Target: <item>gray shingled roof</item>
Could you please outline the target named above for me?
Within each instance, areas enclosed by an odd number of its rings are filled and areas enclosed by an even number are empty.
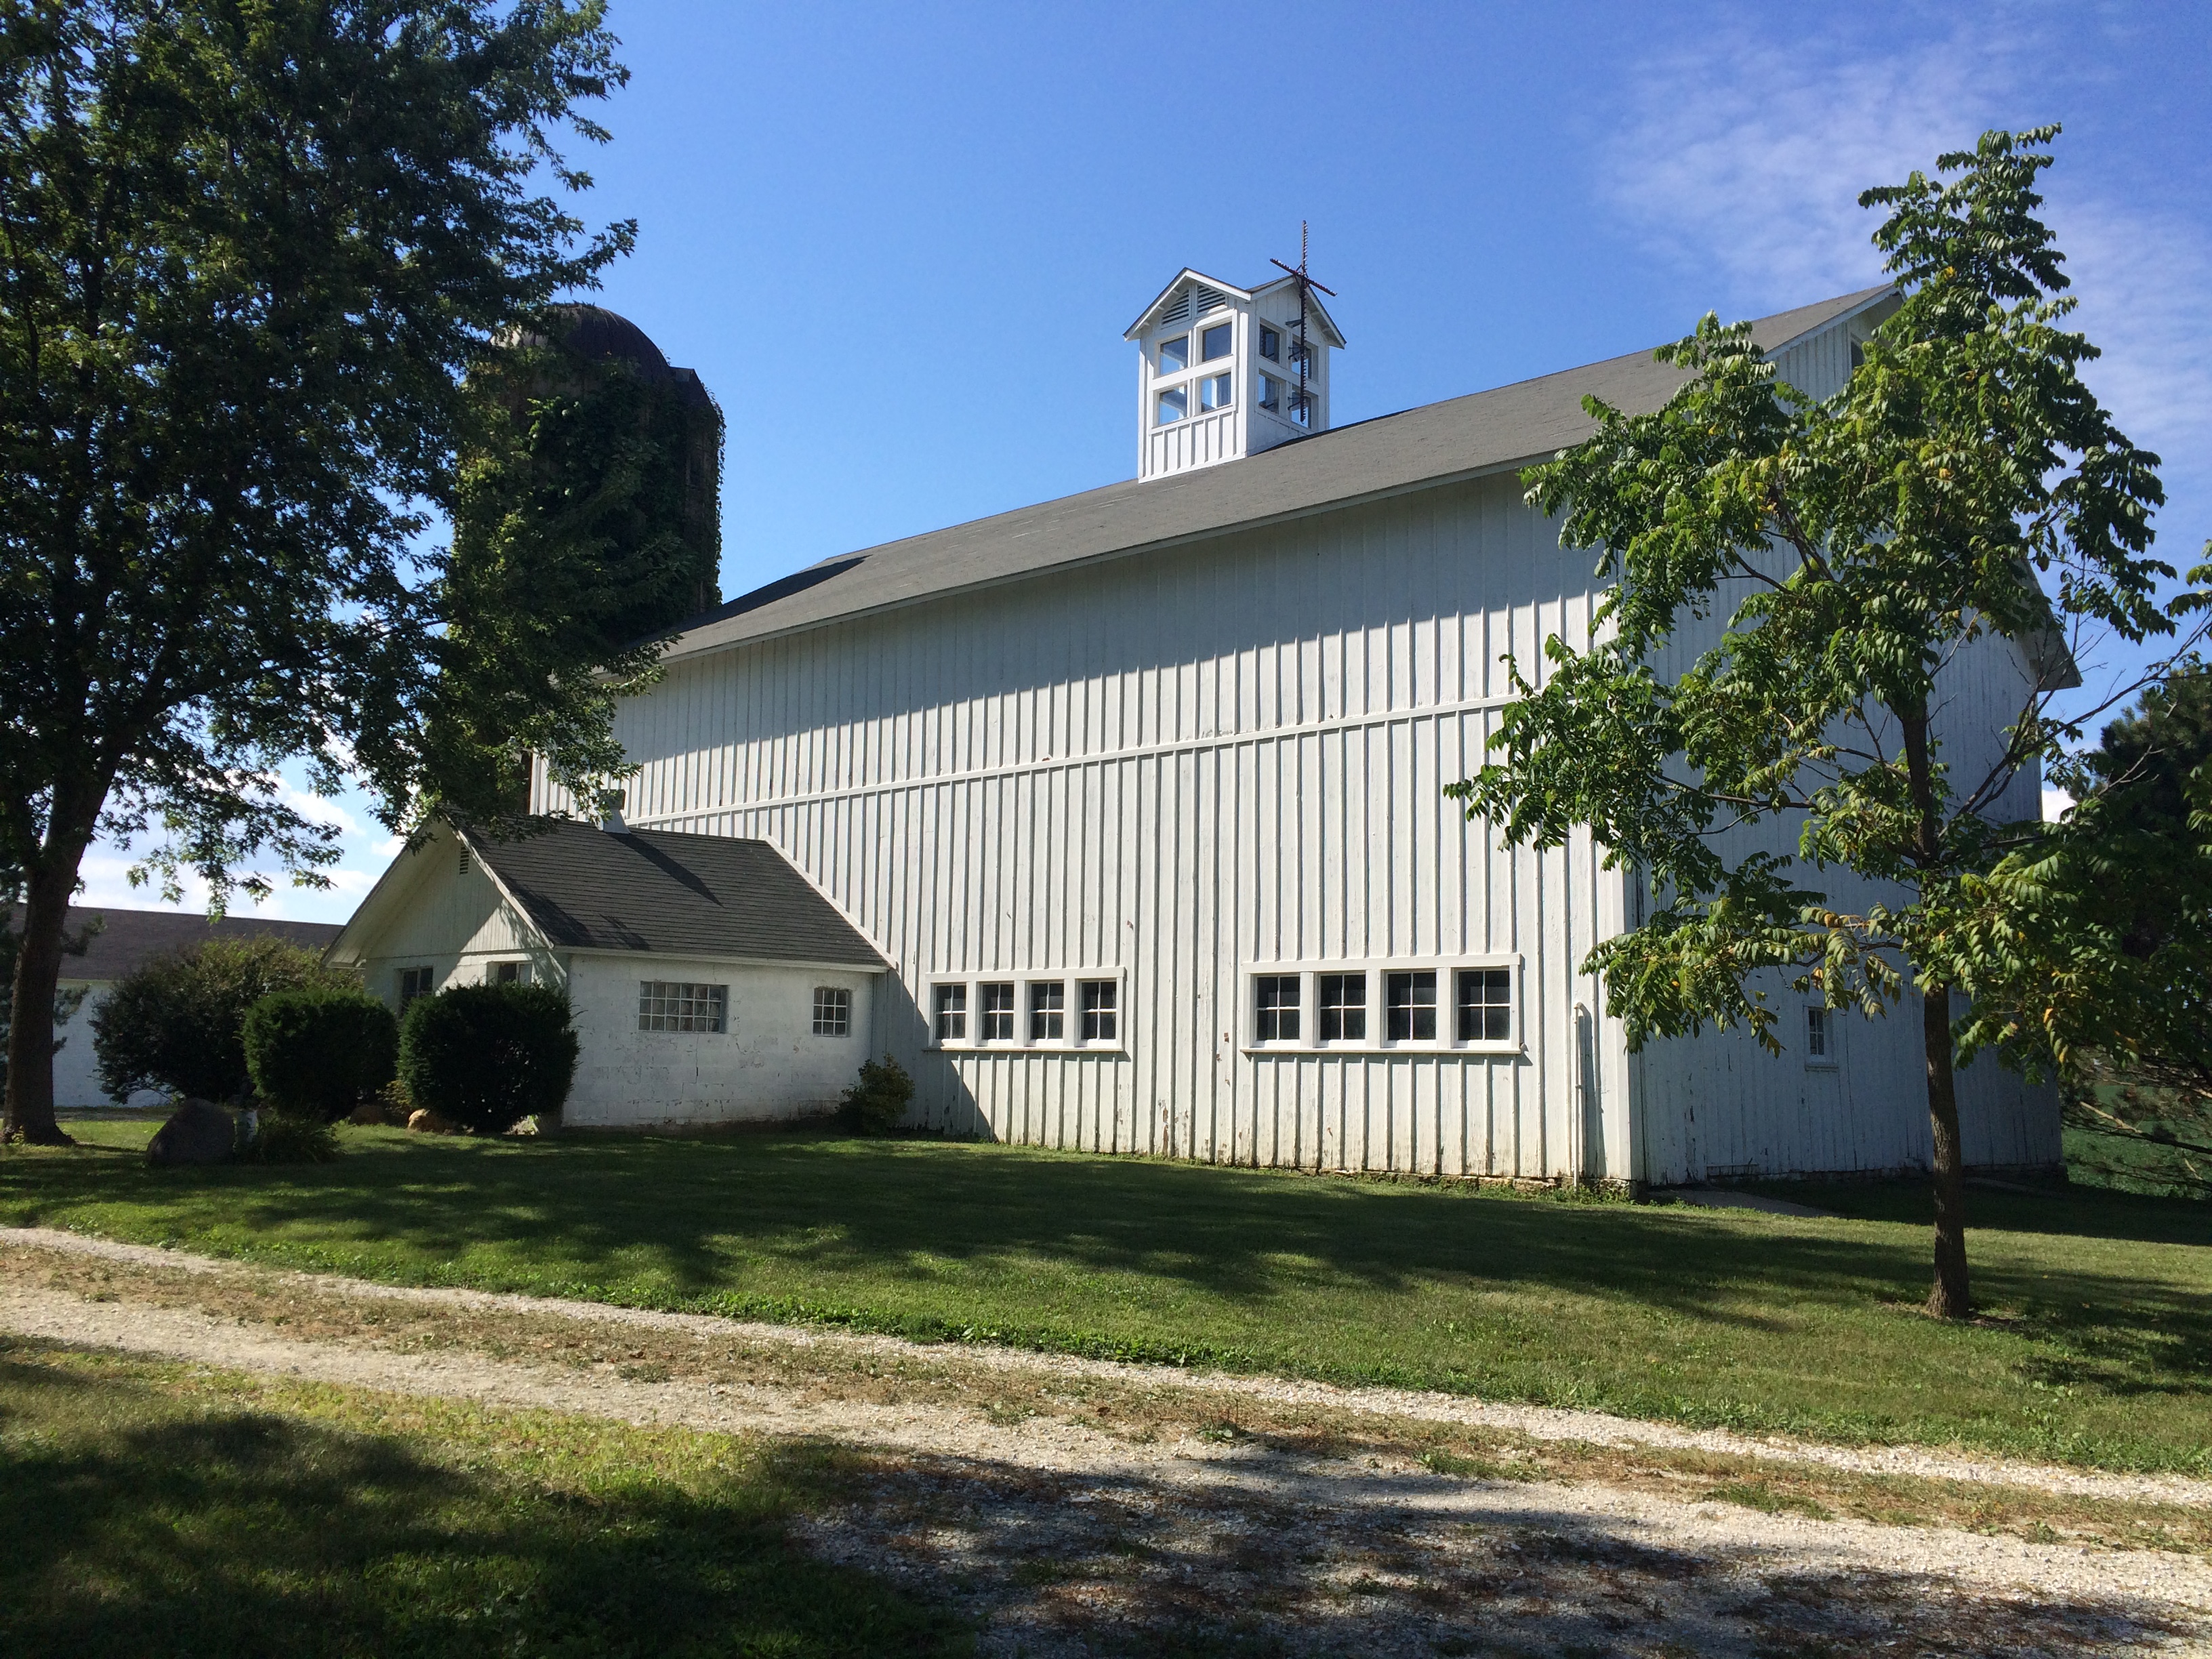
[[[319,954],[342,931],[338,924],[270,920],[250,915],[231,915],[216,921],[196,913],[72,906],[68,910],[67,929],[73,936],[97,920],[100,925],[83,955],[63,957],[60,975],[64,981],[106,982],[121,977],[159,955],[185,951],[211,939],[240,939],[269,935]],[[20,933],[24,912],[19,904],[10,913],[9,927]]]
[[[665,653],[670,660],[1066,565],[1145,550],[1526,463],[1580,441],[1594,428],[1580,402],[1589,393],[1633,412],[1658,409],[1684,378],[1645,351],[1317,434],[1248,459],[1149,481],[1129,481],[824,561],[735,599],[684,627]],[[1887,284],[1767,318],[1754,324],[1754,337],[1770,352],[1891,291]]]
[[[554,947],[842,964],[878,970],[889,964],[769,843],[758,840],[653,830],[613,833],[574,822],[556,822],[547,832],[504,842],[469,837],[477,854]]]

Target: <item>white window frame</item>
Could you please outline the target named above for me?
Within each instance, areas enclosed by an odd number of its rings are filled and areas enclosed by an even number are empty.
[[[505,983],[518,983],[527,984],[535,982],[535,969],[529,958],[495,958],[486,962],[483,970],[483,983],[489,985]],[[511,979],[502,980],[500,976],[503,968],[516,970]]]
[[[1239,970],[1241,1052],[1256,1055],[1288,1054],[1370,1057],[1398,1054],[1457,1054],[1473,1057],[1515,1056],[1524,1053],[1525,963],[1521,954],[1491,952],[1415,957],[1340,958],[1242,964]],[[1509,1010],[1510,1030],[1506,1039],[1459,1038],[1458,974],[1463,970],[1499,970],[1511,975]],[[1433,972],[1437,975],[1436,1036],[1392,1040],[1388,1035],[1388,975],[1405,972]],[[1366,975],[1366,1036],[1363,1039],[1323,1039],[1319,1032],[1319,980],[1323,975]],[[1257,979],[1294,975],[1299,980],[1300,1036],[1295,1040],[1261,1040],[1258,1034]]]
[[[924,1049],[951,1054],[1002,1053],[1121,1054],[1127,1052],[1130,1008],[1127,972],[1122,968],[1101,966],[1048,969],[931,975],[925,982],[927,1033]],[[1086,981],[1110,981],[1115,986],[1115,1035],[1111,1038],[1085,1038],[1083,1035],[1082,987]],[[1014,1036],[986,1040],[982,1036],[982,987],[993,984],[1013,985]],[[1041,1039],[1031,1035],[1033,987],[1048,984],[1061,987],[1061,1036]],[[950,986],[965,987],[968,1015],[966,1036],[950,1040],[939,1036],[936,1015],[939,988]]]
[[[817,985],[812,988],[811,1000],[811,1035],[836,1040],[848,1040],[853,1033],[854,994],[850,986]],[[824,998],[831,999],[830,1006],[836,1008],[841,1030],[823,1030]]]
[[[1808,1002],[1805,1006],[1805,1028],[1802,1035],[1806,1045],[1804,1063],[1806,1069],[1812,1071],[1834,1071],[1838,1067],[1841,1021],[1836,1017],[1842,1012],[1820,1002]],[[1811,1027],[1816,1012],[1823,1017],[1823,1053],[1815,1055],[1811,1050]]]

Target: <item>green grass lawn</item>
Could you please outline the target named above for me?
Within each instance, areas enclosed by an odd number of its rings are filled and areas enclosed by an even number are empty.
[[[782,1319],[835,1321],[923,1338],[990,1338],[1062,1351],[1422,1387],[1838,1439],[1945,1443],[2112,1467],[2212,1473],[2212,1209],[2105,1191],[1971,1194],[1972,1250],[1983,1323],[1945,1327],[1917,1314],[1929,1278],[1928,1199],[1918,1187],[1838,1187],[1805,1195],[1847,1213],[1830,1220],[1558,1200],[954,1143],[765,1134],[717,1139],[485,1141],[347,1129],[347,1155],[329,1166],[157,1171],[133,1155],[149,1125],[100,1124],[101,1150],[9,1150],[0,1160],[0,1218],[404,1282],[462,1285]]]
[[[626,1427],[594,1419],[388,1397],[277,1378],[248,1378],[0,1340],[0,1650],[23,1655],[434,1655],[590,1654],[839,1656],[951,1654],[972,1651],[972,1638],[952,1620],[867,1574],[815,1561],[787,1540],[785,1517],[838,1490],[835,1455],[803,1448],[769,1451],[730,1437]]]

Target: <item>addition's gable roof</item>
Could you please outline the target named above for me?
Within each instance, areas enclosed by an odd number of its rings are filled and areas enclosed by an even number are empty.
[[[1642,352],[1316,434],[1235,461],[1148,480],[1132,480],[827,560],[733,599],[672,635],[663,659],[674,660],[1078,564],[1153,550],[1455,481],[1515,470],[1581,441],[1595,428],[1581,402],[1589,394],[1634,413],[1656,410],[1685,380],[1682,372]],[[1895,290],[1887,284],[1758,320],[1753,337],[1768,353],[1883,303]]]
[[[884,959],[773,846],[764,841],[659,830],[608,831],[570,821],[555,821],[545,832],[502,842],[468,835],[468,844],[501,890],[552,948],[848,965],[875,971],[889,966]]]
[[[145,910],[71,905],[67,911],[66,930],[72,937],[97,924],[84,954],[63,956],[59,977],[65,982],[107,982],[122,977],[157,957],[185,951],[212,939],[239,940],[270,936],[302,949],[320,953],[342,931],[337,924],[274,920],[246,915],[211,919],[201,914],[172,910]],[[24,909],[18,904],[9,916],[10,930],[21,933]]]

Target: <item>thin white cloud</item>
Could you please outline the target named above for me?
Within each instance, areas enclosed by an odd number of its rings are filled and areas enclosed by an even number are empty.
[[[344,835],[357,837],[364,832],[360,821],[336,800],[284,783],[279,785],[278,793],[283,804],[310,822],[336,828]]]
[[[2045,823],[2056,823],[2075,805],[2073,798],[2065,791],[2046,785],[2041,790],[2041,817]]]

